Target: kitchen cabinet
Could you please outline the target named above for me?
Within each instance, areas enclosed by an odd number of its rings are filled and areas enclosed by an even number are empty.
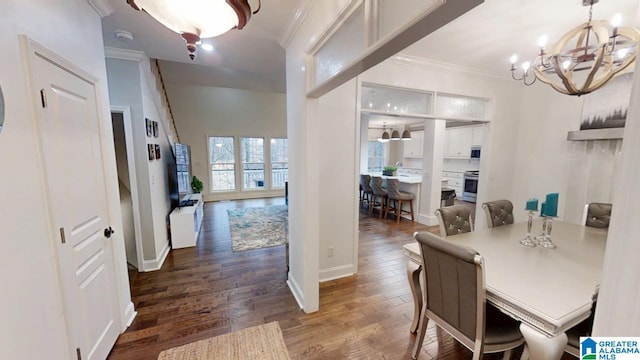
[[[457,158],[468,159],[470,156],[470,150],[472,139],[472,128],[468,127],[462,127],[458,128],[450,128],[445,131],[447,139],[446,143],[447,145],[444,151],[444,158]]]
[[[465,127],[459,127],[449,128],[445,130],[444,153],[444,158],[450,158],[469,159],[471,146],[478,146],[482,145],[483,127],[481,126],[467,126]]]
[[[423,151],[424,131],[411,131],[411,140],[406,141],[402,141],[403,143],[403,157],[408,158],[423,158]]]
[[[444,170],[442,174],[442,179],[448,181],[447,187],[455,190],[456,196],[457,198],[461,198],[463,194],[464,171],[452,170]]]
[[[483,137],[483,133],[484,127],[482,126],[476,126],[472,128],[472,140],[471,145],[474,146],[480,146],[482,145]]]

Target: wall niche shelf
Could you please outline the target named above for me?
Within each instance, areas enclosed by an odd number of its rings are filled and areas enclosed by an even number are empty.
[[[594,129],[574,131],[569,131],[567,135],[567,140],[572,141],[604,140],[619,139],[623,139],[624,128],[604,128],[602,129]]]

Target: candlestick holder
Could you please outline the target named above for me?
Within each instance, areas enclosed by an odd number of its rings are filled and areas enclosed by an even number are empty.
[[[528,214],[527,231],[525,238],[524,238],[520,240],[520,244],[525,246],[534,247],[536,246],[536,241],[535,243],[533,236],[532,238],[531,232],[533,220],[533,212],[532,210],[528,210]]]
[[[557,248],[557,245],[553,243],[551,237],[553,221],[553,217],[544,215],[543,220],[543,234],[535,238],[537,239],[538,245],[544,248],[548,248],[553,249]]]

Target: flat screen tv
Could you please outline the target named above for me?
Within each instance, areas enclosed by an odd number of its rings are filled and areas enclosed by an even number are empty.
[[[190,149],[189,145],[175,143],[176,170],[178,187],[178,192],[181,197],[184,195],[190,194],[192,193],[191,182],[191,172]]]
[[[193,204],[189,199],[188,195],[192,193],[191,182],[191,173],[190,150],[189,145],[176,143],[174,145],[174,160],[171,164],[170,162],[168,170],[171,196],[170,194],[172,208],[185,206],[189,206]]]

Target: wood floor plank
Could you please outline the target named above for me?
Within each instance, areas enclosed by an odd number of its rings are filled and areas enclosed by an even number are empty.
[[[413,302],[406,275],[406,260],[401,246],[413,241],[412,232],[425,230],[438,233],[438,227],[427,227],[402,219],[401,223],[368,216],[366,208],[361,211],[360,218],[358,273],[351,277],[320,283],[320,311],[306,315],[298,306],[286,284],[287,271],[284,246],[238,252],[232,252],[227,213],[227,209],[285,204],[283,198],[262,199],[205,203],[203,227],[196,247],[171,251],[161,270],[147,273],[130,272],[132,299],[138,314],[132,325],[121,335],[108,358],[112,360],[155,360],[162,350],[261,324],[278,321],[292,360],[345,359],[409,359],[416,336],[408,333],[413,314]],[[419,359],[470,359],[472,353],[431,323]],[[500,359],[500,355],[490,355],[484,359]]]

